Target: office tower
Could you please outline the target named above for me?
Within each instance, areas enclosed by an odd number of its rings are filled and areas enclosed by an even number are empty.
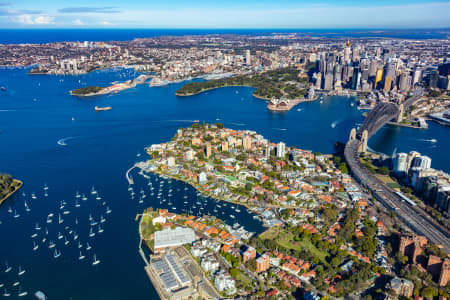
[[[415,84],[420,82],[422,74],[422,72],[420,68],[416,68],[414,72],[413,81],[412,80],[412,85],[416,85]]]
[[[411,86],[411,77],[409,74],[409,72],[405,72],[400,75],[399,88],[402,92],[405,92],[409,90]]]
[[[324,86],[324,90],[330,91],[331,89],[332,91],[333,83],[333,74],[331,73],[327,73],[325,76]]]
[[[378,64],[377,60],[371,60],[369,66],[369,77],[375,77],[377,72]]]
[[[391,90],[392,86],[392,81],[393,81],[392,77],[388,75],[388,76],[385,77],[384,87],[383,89],[388,92]]]
[[[376,88],[378,88],[378,83],[382,81],[383,75],[383,68],[378,68],[376,72],[375,87]]]
[[[245,136],[243,139],[243,147],[246,151],[247,150],[251,148],[251,137],[249,136]]]
[[[430,74],[429,85],[430,88],[437,88],[438,84],[438,71],[436,70],[432,70]]]
[[[316,89],[321,89],[321,85],[322,77],[321,73],[317,73],[315,85]]]
[[[282,158],[284,158],[286,153],[285,147],[285,143],[281,142],[277,144],[277,157]]]
[[[246,64],[249,65],[251,64],[251,54],[250,50],[246,50]]]

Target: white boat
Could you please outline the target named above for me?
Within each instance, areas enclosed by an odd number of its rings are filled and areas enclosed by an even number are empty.
[[[37,233],[35,233],[31,235],[31,238],[33,238],[37,237]]]
[[[58,235],[58,239],[62,239],[64,237],[59,231]]]
[[[5,287],[3,295],[4,297],[8,297],[12,295],[11,294],[7,292],[6,288]]]
[[[61,253],[62,252],[58,252],[56,248],[53,256],[55,257],[53,258],[57,258],[60,257]]]
[[[60,214],[58,214],[58,223],[61,224],[65,221],[62,219]]]
[[[48,246],[50,249],[55,247],[55,243],[54,245],[53,241],[50,241],[49,246]]]
[[[82,200],[85,201],[87,200],[87,198],[83,193],[82,198]]]
[[[106,213],[109,214],[111,213],[111,209],[107,206]]]
[[[17,286],[21,283],[18,281],[17,281],[13,283],[13,286]]]
[[[7,260],[5,263],[6,267],[4,272],[7,273],[11,271],[12,269],[13,268],[9,266]]]
[[[75,197],[77,198],[80,198],[81,196],[77,190],[76,193]]]
[[[103,223],[107,220],[105,219],[104,218],[101,214],[100,223]]]
[[[77,240],[79,236],[78,236],[76,232],[75,231],[73,239],[76,240]]]
[[[31,197],[33,198],[31,199],[36,199],[37,198],[35,194],[36,193],[32,193]]]
[[[84,254],[83,256],[80,250],[80,255],[78,259],[81,260],[83,260],[85,258]]]
[[[19,274],[19,276],[23,275],[26,271],[27,270],[22,269],[20,265],[19,268],[18,276]]]
[[[100,259],[99,261],[96,257],[96,254],[94,254],[94,256],[93,260],[92,265],[96,265],[100,263]]]
[[[33,251],[36,251],[37,250],[39,246],[34,242],[33,243]]]
[[[69,212],[71,211],[67,210],[62,213],[65,215],[67,215],[71,213]]]
[[[20,297],[27,296],[28,293],[26,291],[22,291],[21,288],[21,286],[19,286],[18,296]]]
[[[65,243],[63,244],[68,245],[69,243],[69,242],[65,236]]]
[[[76,207],[80,207],[80,205],[76,199],[75,206]]]
[[[92,227],[91,227],[89,235],[89,237],[94,237],[95,235],[95,234],[92,229]]]
[[[19,218],[20,217],[20,213],[19,215],[15,209],[14,214],[14,218]]]
[[[90,250],[92,248],[87,242],[86,246],[86,250]]]
[[[45,197],[48,197],[48,193],[46,191],[44,194]]]
[[[98,233],[103,233],[104,232],[103,228],[101,228],[100,224],[98,228]]]
[[[230,215],[230,217],[234,219],[236,217],[234,215]]]
[[[8,213],[12,213],[13,211],[11,207],[12,206],[9,206],[8,211]]]
[[[96,200],[101,200],[101,197],[97,194]]]
[[[35,228],[37,230],[41,230],[41,228],[37,222]]]
[[[93,186],[91,189],[91,194],[96,194],[97,192],[94,188]]]
[[[47,190],[48,190],[48,188],[47,184],[44,184],[44,188],[42,189]]]

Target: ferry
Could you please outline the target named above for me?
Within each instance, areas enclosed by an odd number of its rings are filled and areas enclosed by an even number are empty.
[[[109,106],[105,107],[101,107],[95,106],[95,111],[107,111],[112,110],[112,107]]]

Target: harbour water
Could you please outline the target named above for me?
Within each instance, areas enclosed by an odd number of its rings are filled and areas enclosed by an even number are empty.
[[[169,141],[179,127],[190,126],[194,120],[223,123],[229,128],[254,130],[275,142],[284,141],[289,145],[324,153],[332,153],[335,140],[345,142],[351,128],[362,122],[361,112],[349,104],[355,99],[342,97],[325,98],[323,102],[303,103],[286,113],[274,113],[267,110],[265,102],[251,96],[252,88],[224,88],[189,97],[177,97],[173,94],[183,83],[151,88],[144,84],[118,94],[85,99],[69,96],[69,90],[88,85],[105,86],[114,81],[131,79],[138,75],[132,70],[119,69],[96,72],[80,76],[28,76],[25,69],[0,69],[0,84],[8,89],[0,94],[0,172],[10,173],[24,182],[23,188],[0,207],[0,280],[12,295],[17,295],[18,287],[11,286],[19,279],[20,286],[30,294],[41,288],[53,299],[127,299],[158,298],[145,273],[138,251],[138,238],[136,215],[149,206],[166,208],[178,213],[189,207],[195,214],[206,213],[215,214],[216,200],[199,198],[194,189],[180,182],[163,180],[152,174],[148,180],[133,171],[135,197],[131,199],[125,173],[133,164],[146,158],[144,148],[151,144]],[[430,122],[429,130],[419,131],[407,128],[384,127],[370,142],[371,148],[391,154],[395,144],[399,151],[419,150],[433,158],[432,164],[450,172],[450,162],[445,154],[449,146],[448,128]],[[232,224],[237,221],[250,231],[260,232],[264,229],[244,208],[238,213],[229,206],[219,208],[216,216]],[[96,223],[104,216],[101,234],[95,224],[95,236],[89,238],[90,214]],[[172,199],[171,204],[159,201],[156,195],[152,196],[148,181],[158,190],[161,184],[161,199]],[[97,112],[93,109],[96,105],[114,107],[111,111]],[[62,256],[54,258],[54,248],[48,248],[50,238]],[[11,272],[4,273],[6,259],[13,268]],[[94,252],[101,263],[92,267]],[[138,195],[142,189],[146,196],[140,204]],[[45,223],[49,213],[55,214],[51,223]],[[49,230],[47,241],[42,243],[46,226]],[[18,278],[19,265],[27,271]],[[100,200],[90,191],[93,185],[98,193]],[[75,198],[77,191],[89,199]],[[72,230],[76,230],[80,238],[75,241]],[[79,249],[87,258],[79,261]],[[65,221],[58,225],[58,212]],[[40,247],[33,252],[34,240]],[[86,250],[86,241],[91,245],[92,250]],[[78,248],[78,241],[83,242],[83,248]],[[42,230],[35,230],[37,221]],[[20,216],[14,219],[14,209]],[[44,184],[49,187],[45,196]],[[58,240],[58,232],[65,237]],[[436,143],[426,142],[436,138]],[[34,191],[36,200],[30,196]],[[66,204],[60,209],[63,199]],[[25,200],[30,210],[25,208]],[[107,214],[107,207],[112,210]]]

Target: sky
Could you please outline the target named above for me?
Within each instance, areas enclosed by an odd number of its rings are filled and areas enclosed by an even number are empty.
[[[288,28],[295,29],[346,28],[450,28],[450,1],[398,0],[360,1],[312,0],[307,1],[299,0],[221,0],[116,0],[80,0],[76,1],[60,0],[0,0],[0,28],[195,28]]]

